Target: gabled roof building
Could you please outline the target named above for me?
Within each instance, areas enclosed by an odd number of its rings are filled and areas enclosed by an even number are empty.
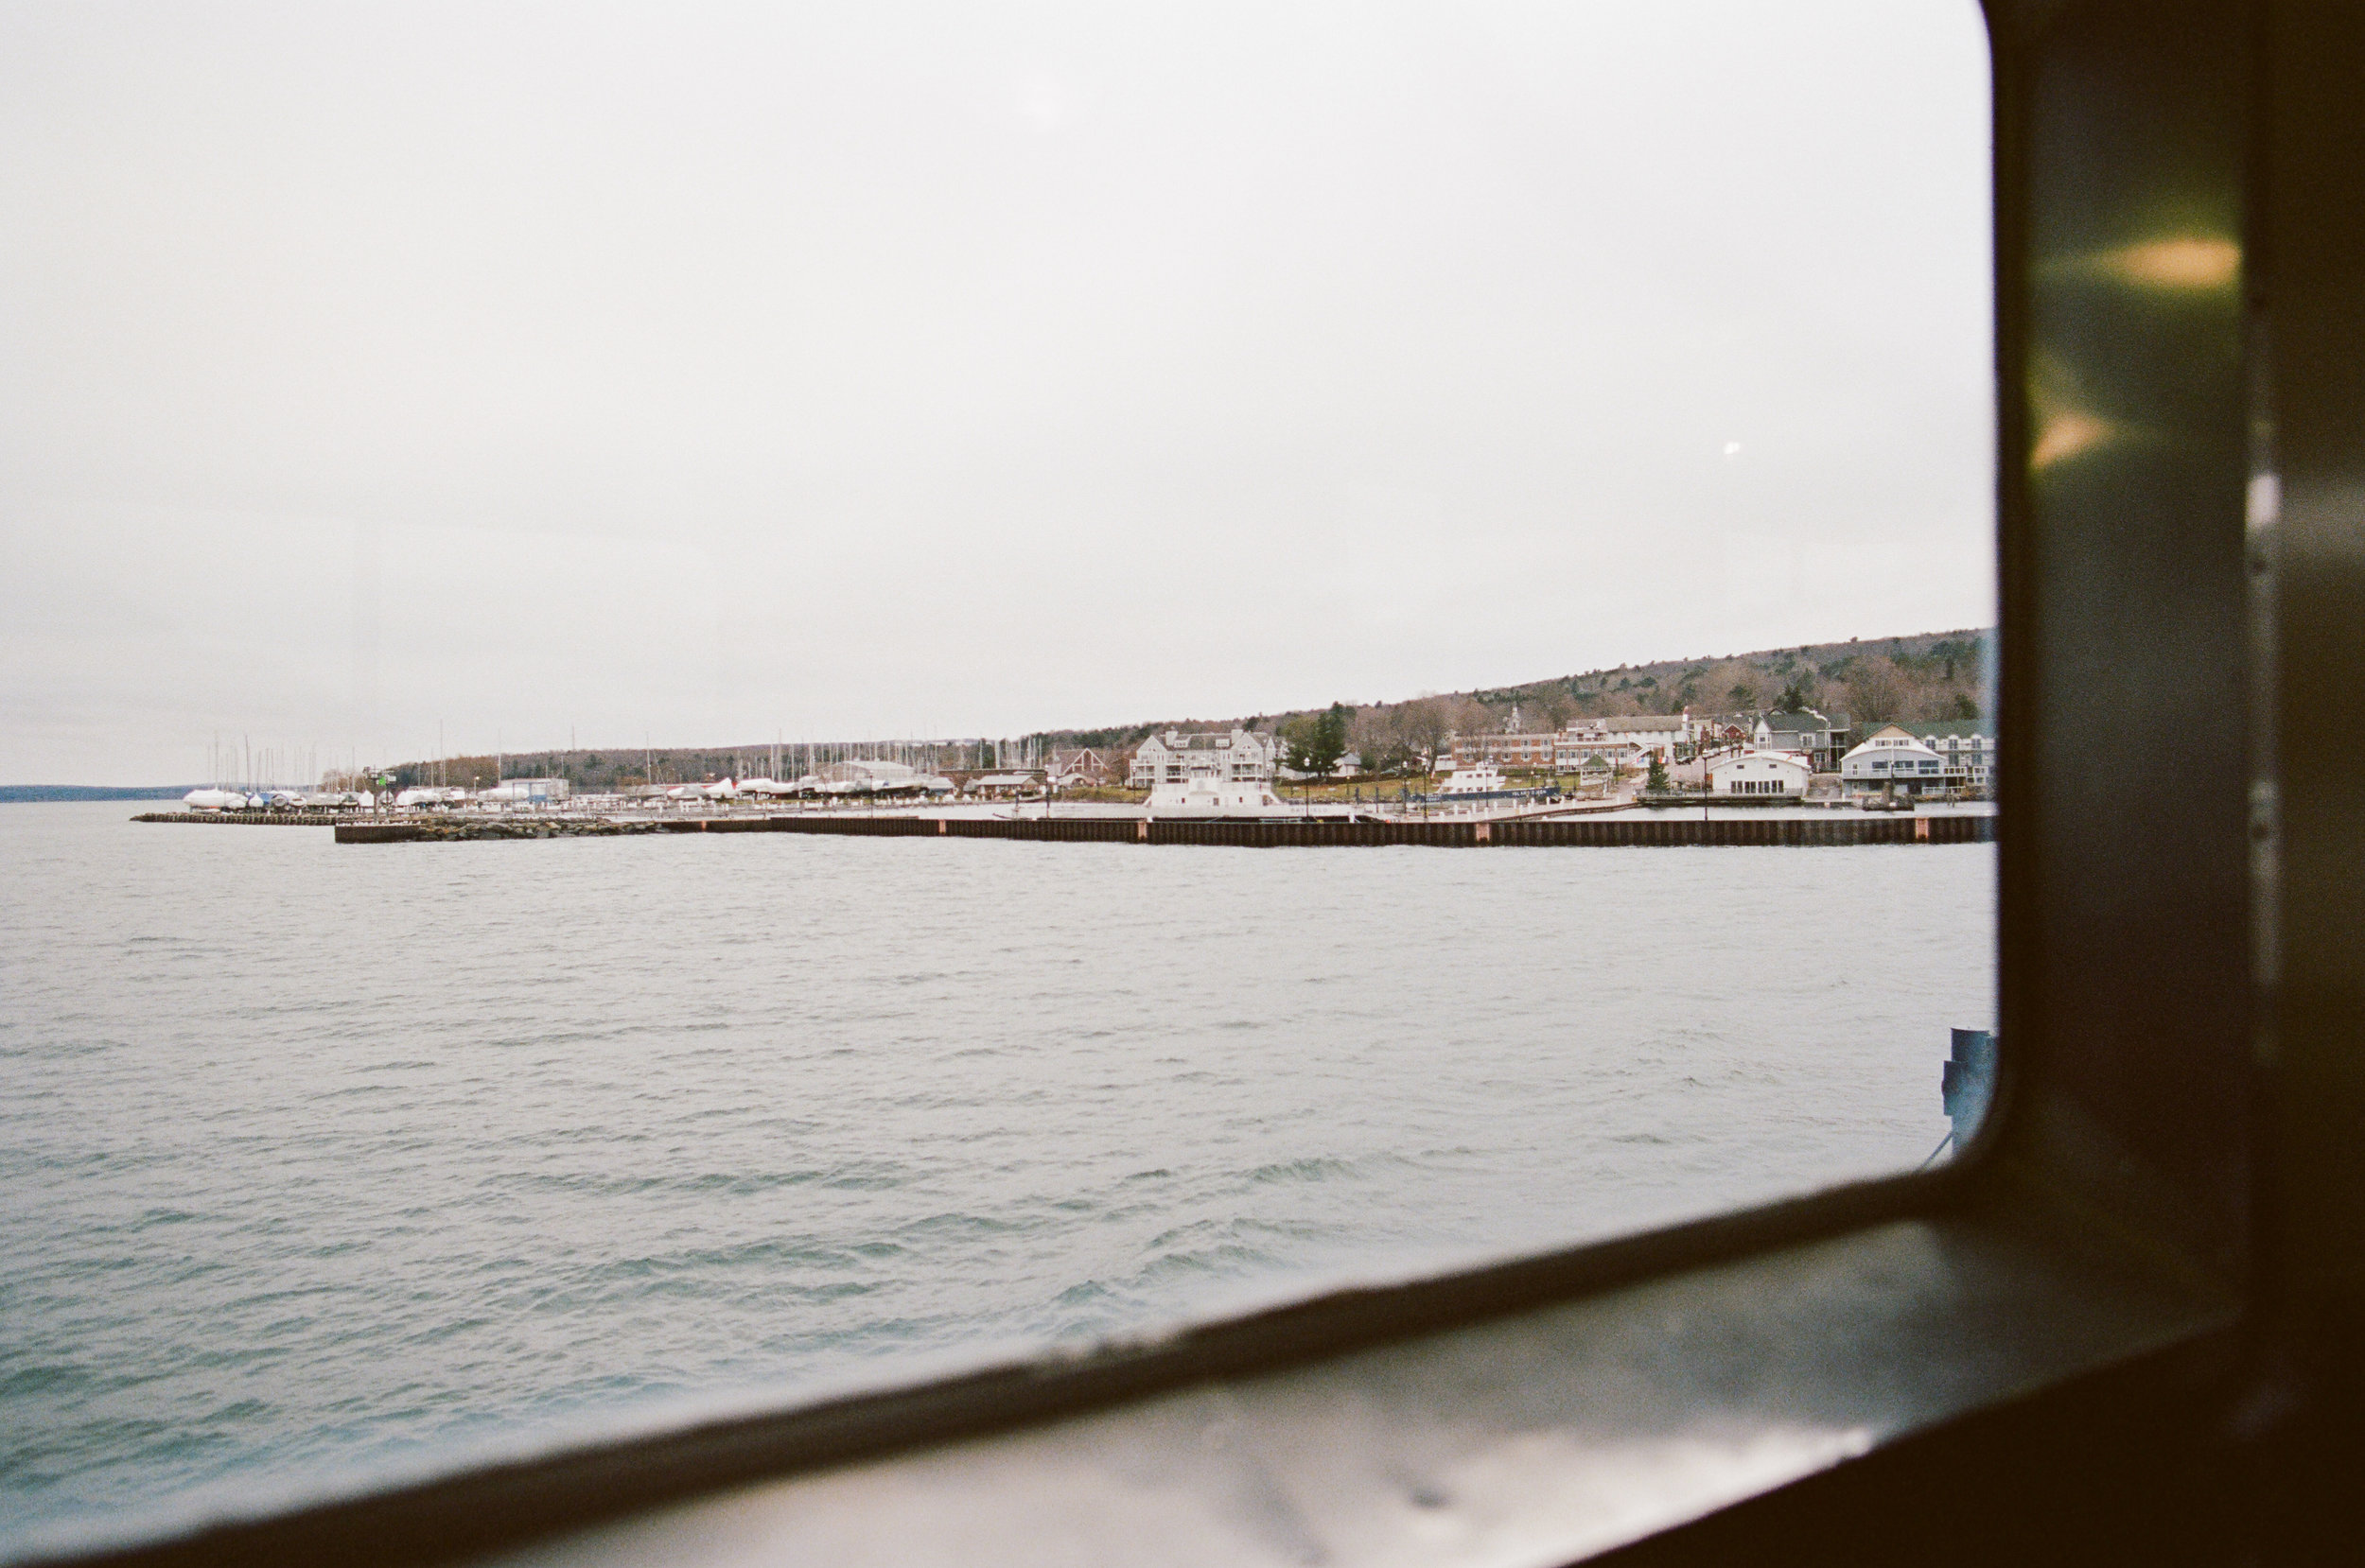
[[[1945,761],[1949,773],[1959,773],[1968,786],[1984,791],[1993,788],[1996,760],[1996,740],[1994,721],[1985,718],[1917,722],[1909,728]]]
[[[1836,772],[1848,746],[1849,722],[1845,714],[1833,716],[1810,708],[1759,714],[1752,727],[1751,742],[1759,749],[1799,752],[1807,756],[1817,772]]]
[[[1840,767],[1843,788],[1855,793],[1890,792],[1922,793],[1961,787],[1961,777],[1949,778],[1942,756],[1900,726],[1884,725],[1845,755]]]
[[[1227,732],[1183,732],[1171,729],[1144,740],[1135,752],[1128,777],[1129,786],[1152,789],[1163,784],[1181,784],[1194,777],[1229,784],[1271,783],[1279,758],[1278,738],[1235,727]]]

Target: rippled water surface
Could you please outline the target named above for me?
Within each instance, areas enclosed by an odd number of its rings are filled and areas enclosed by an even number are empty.
[[[436,1465],[548,1433],[594,1431],[687,1399],[846,1386],[1011,1347],[1163,1322],[1353,1276],[1387,1276],[1643,1226],[1919,1163],[1945,1131],[1936,1089],[1950,1028],[1992,1021],[1992,845],[1781,849],[1275,850],[747,835],[337,848],[322,829],[131,825],[123,805],[0,806],[0,1547],[46,1538],[71,1522]]]

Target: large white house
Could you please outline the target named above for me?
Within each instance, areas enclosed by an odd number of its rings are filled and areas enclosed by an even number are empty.
[[[1996,759],[1995,727],[1991,720],[1922,721],[1911,726],[1915,734],[1943,759],[1945,775],[1961,785],[1987,791],[1993,787]]]
[[[1945,763],[1939,753],[1900,726],[1891,723],[1878,730],[1842,758],[1840,771],[1843,788],[1854,793],[1895,789],[1901,793],[1921,793],[1949,788]]]
[[[1134,789],[1186,785],[1196,781],[1225,786],[1270,785],[1275,776],[1279,746],[1277,738],[1235,727],[1228,732],[1182,732],[1172,729],[1145,740],[1135,752],[1127,779]]]
[[[1796,752],[1749,749],[1715,759],[1708,769],[1710,794],[1796,798],[1805,795],[1813,771],[1809,757]]]

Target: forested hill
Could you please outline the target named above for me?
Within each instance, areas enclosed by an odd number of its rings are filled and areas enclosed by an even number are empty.
[[[1646,713],[1733,714],[1802,705],[1848,717],[1860,731],[1885,721],[1980,717],[1986,708],[1981,669],[1993,633],[1974,629],[1783,648],[1713,658],[1676,659],[1584,671],[1509,687],[1425,695],[1395,703],[1357,704],[1346,694],[1348,743],[1377,767],[1400,766],[1413,754],[1431,754],[1445,732],[1503,728],[1516,706],[1523,728],[1555,730],[1577,717]],[[556,751],[407,762],[388,771],[398,786],[431,781],[482,787],[498,775],[559,775],[585,790],[694,780],[762,772],[770,762],[768,742],[681,748]],[[1322,709],[1283,713],[1181,716],[1095,729],[1051,730],[997,746],[964,743],[911,750],[910,760],[947,771],[1011,765],[1028,752],[1089,746],[1122,755],[1155,731],[1245,726],[1267,731]],[[902,755],[851,737],[837,745],[840,755]],[[794,777],[803,761],[793,747],[782,767]]]
[[[1804,706],[1848,717],[1859,730],[1884,722],[1983,717],[1989,700],[1984,685],[1992,629],[1966,629],[1883,638],[1804,645],[1717,657],[1678,659],[1599,669],[1512,686],[1428,695],[1392,704],[1353,704],[1353,742],[1367,753],[1391,749],[1391,742],[1419,745],[1440,731],[1504,728],[1516,706],[1522,728],[1553,731],[1581,717],[1656,713],[1736,714]],[[1319,710],[1305,709],[1288,713],[1166,720],[1116,728],[1055,732],[1051,743],[1125,748],[1166,727],[1192,729],[1241,724],[1263,730]]]

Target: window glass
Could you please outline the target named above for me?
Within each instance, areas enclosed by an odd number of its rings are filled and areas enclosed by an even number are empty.
[[[1870,738],[1886,724],[1992,723],[1995,613],[1987,46],[1970,0],[1381,3],[276,7],[137,0],[0,11],[0,780],[42,799],[0,808],[0,1554],[232,1496],[290,1497],[710,1407],[799,1397],[1635,1229],[1922,1166],[1975,1120],[1994,1056],[1994,807]],[[1726,769],[1763,726],[1813,766]]]

